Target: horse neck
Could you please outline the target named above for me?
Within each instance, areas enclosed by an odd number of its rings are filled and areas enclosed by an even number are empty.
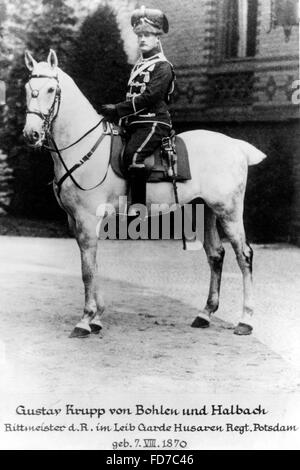
[[[53,136],[59,148],[70,145],[83,135],[99,121],[99,116],[95,110],[79,89],[73,80],[66,74],[63,71],[59,70],[59,81],[61,89],[61,100],[59,110],[53,126]]]

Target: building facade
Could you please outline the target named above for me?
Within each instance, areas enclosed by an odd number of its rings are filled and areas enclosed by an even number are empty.
[[[175,67],[177,79],[172,111],[175,127],[181,130],[199,128],[217,130],[248,141],[267,153],[271,162],[282,148],[291,168],[292,194],[292,202],[289,206],[290,214],[288,225],[281,231],[285,233],[284,240],[300,243],[300,154],[299,100],[297,100],[297,88],[299,77],[299,53],[298,0],[150,0],[137,2],[138,6],[146,3],[147,7],[160,8],[166,13],[170,24],[170,33],[163,38],[163,45],[166,55]]]

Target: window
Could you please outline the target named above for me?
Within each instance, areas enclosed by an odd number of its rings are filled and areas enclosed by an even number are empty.
[[[258,4],[258,0],[226,0],[225,5],[225,58],[228,59],[252,57],[255,56],[256,50],[257,13]]]

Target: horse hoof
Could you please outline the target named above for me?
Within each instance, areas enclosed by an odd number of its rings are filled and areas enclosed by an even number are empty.
[[[243,336],[247,335],[251,335],[252,331],[253,331],[253,327],[247,324],[243,323],[240,322],[236,327],[233,334]]]
[[[193,328],[200,328],[205,329],[203,328],[208,328],[210,325],[209,321],[201,317],[197,316],[191,326]]]
[[[89,336],[90,334],[91,333],[87,330],[79,327],[75,327],[69,336],[69,338],[84,338]]]
[[[90,323],[91,333],[94,334],[100,334],[98,333],[102,330],[102,326],[98,324]]]

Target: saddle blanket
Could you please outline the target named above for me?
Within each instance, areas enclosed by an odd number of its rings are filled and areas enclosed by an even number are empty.
[[[152,183],[165,182],[171,182],[172,178],[168,174],[168,164],[164,157],[160,147],[153,154],[145,159],[145,164],[149,171],[149,176],[147,181]],[[128,173],[127,166],[123,160],[123,153],[124,141],[120,135],[113,135],[112,139],[111,160],[111,165],[114,172],[121,178],[128,179]],[[175,142],[177,158],[177,172],[176,181],[183,181],[190,180],[191,176],[187,150],[185,143],[181,137],[177,136],[175,138]]]

